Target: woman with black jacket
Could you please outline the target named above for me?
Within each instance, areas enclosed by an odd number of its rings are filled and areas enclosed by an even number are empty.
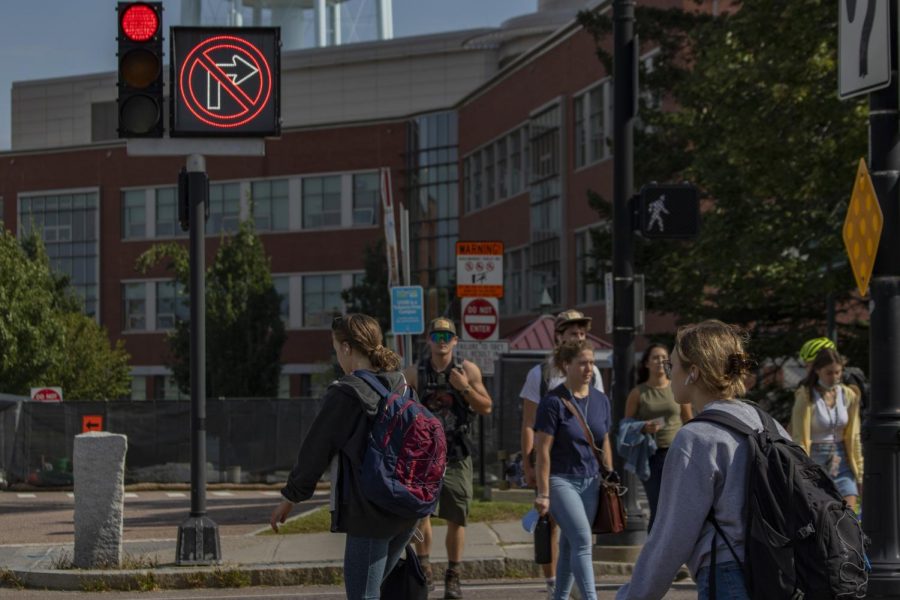
[[[271,526],[277,532],[279,523],[284,523],[295,504],[311,498],[322,474],[330,467],[332,532],[347,533],[344,562],[345,591],[350,600],[378,599],[381,583],[395,565],[414,532],[416,520],[396,516],[371,503],[360,491],[359,472],[367,444],[367,437],[381,397],[366,382],[351,374],[357,370],[372,371],[389,390],[403,383],[399,356],[382,345],[383,337],[378,321],[364,314],[349,314],[332,322],[332,343],[338,361],[345,375],[330,385],[325,392],[323,405],[303,443],[286,485],[281,492],[284,499],[271,514]]]

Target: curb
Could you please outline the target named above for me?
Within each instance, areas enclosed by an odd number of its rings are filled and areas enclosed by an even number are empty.
[[[231,588],[254,586],[336,585],[343,581],[343,562],[330,562],[296,564],[298,563],[244,565],[226,564],[208,567],[164,567],[153,569],[113,570],[12,570],[0,571],[0,586],[77,591],[149,591],[158,589]],[[542,577],[540,567],[528,559],[498,558],[464,561],[463,571],[466,579],[516,579]],[[630,575],[633,567],[632,563],[593,562],[596,575]],[[432,562],[436,569],[446,569],[446,563]]]

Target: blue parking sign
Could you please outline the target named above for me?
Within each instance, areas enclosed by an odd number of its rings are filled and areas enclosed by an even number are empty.
[[[419,286],[396,286],[391,288],[391,318],[392,334],[397,335],[417,335],[424,333],[424,301],[423,288]]]

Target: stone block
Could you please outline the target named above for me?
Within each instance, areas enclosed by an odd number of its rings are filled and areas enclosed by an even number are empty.
[[[119,567],[121,562],[123,529],[125,456],[127,448],[127,436],[105,432],[91,432],[74,437],[74,486],[75,498],[74,521],[75,535],[73,564],[77,568]]]

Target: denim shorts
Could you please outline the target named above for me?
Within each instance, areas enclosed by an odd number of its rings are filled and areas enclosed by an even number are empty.
[[[698,570],[696,577],[698,600],[749,600],[743,573],[740,566],[734,561],[716,563],[716,598],[712,599],[709,595],[709,566],[705,566]]]
[[[841,496],[858,496],[858,490],[857,483],[848,459],[844,442],[836,443],[812,443],[810,454],[813,461],[823,467],[832,478]],[[829,464],[833,453],[840,458],[837,475],[832,475]]]

